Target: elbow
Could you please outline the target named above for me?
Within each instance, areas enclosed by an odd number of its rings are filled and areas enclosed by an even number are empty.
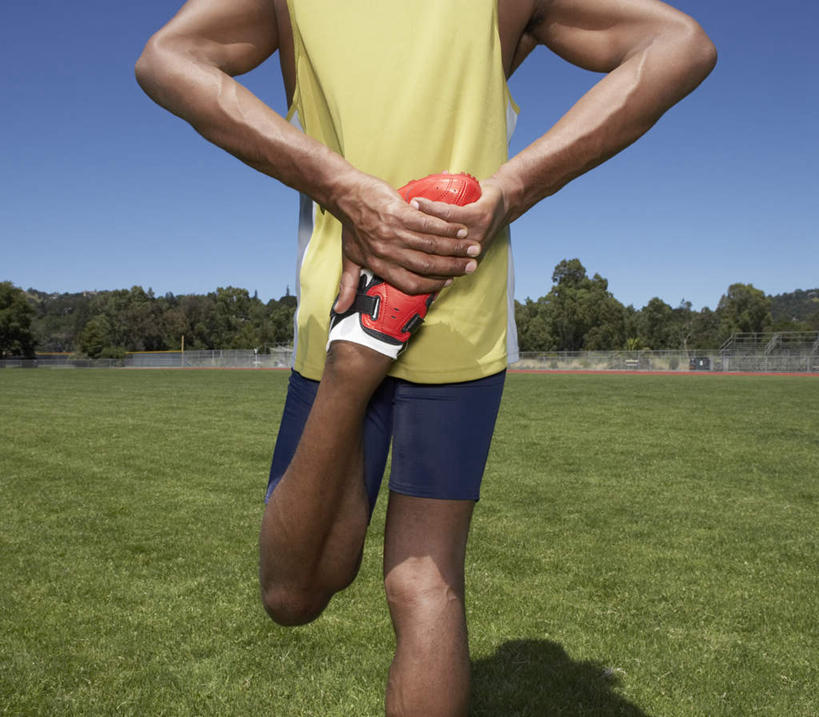
[[[692,40],[692,55],[694,58],[694,64],[702,74],[702,79],[705,79],[716,66],[718,57],[716,46],[698,24],[695,36]]]
[[[135,65],[135,77],[137,82],[147,94],[155,99],[162,88],[163,84],[171,74],[170,70],[173,64],[174,49],[171,43],[159,32],[151,37],[146,44]]]
[[[156,35],[153,35],[145,46],[135,65],[135,77],[138,84],[147,92],[149,92],[149,87],[153,85],[157,72],[159,50],[157,46],[159,42]]]
[[[716,66],[717,60],[717,51],[715,45],[697,22],[689,18],[685,30],[681,35],[681,43],[684,47],[686,62],[691,77],[698,83],[704,80]]]

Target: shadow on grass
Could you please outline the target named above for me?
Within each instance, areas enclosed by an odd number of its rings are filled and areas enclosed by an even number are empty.
[[[603,664],[591,661],[581,662],[572,660],[558,643],[542,640],[515,640],[502,644],[492,656],[474,662],[472,666],[472,717],[550,717],[554,716],[567,717],[593,716],[598,717],[650,717],[615,691],[620,683],[617,671],[608,669]]]

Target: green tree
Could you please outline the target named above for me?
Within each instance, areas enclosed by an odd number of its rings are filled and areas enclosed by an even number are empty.
[[[216,348],[215,341],[215,311],[216,296],[213,292],[206,295],[183,295],[179,301],[179,308],[183,314],[186,328],[183,332],[186,338],[186,347],[193,349],[211,349]]]
[[[98,291],[69,294],[49,294],[30,289],[27,299],[35,311],[31,329],[39,348],[46,351],[68,351],[89,349],[94,356],[120,356],[126,351],[178,349],[184,334],[186,349],[239,348],[257,348],[261,350],[274,345],[292,343],[296,298],[289,294],[265,304],[256,296],[251,297],[244,288],[226,287],[206,295],[176,295],[169,293],[157,298],[151,289],[134,286],[128,290]]]
[[[621,347],[625,341],[626,323],[626,310],[608,290],[608,281],[597,273],[589,279],[582,263],[576,259],[563,260],[556,266],[552,277],[554,285],[547,296],[549,316],[549,332],[554,336],[559,350],[603,350]]]
[[[692,333],[693,337],[690,345],[692,349],[708,349],[719,348],[723,340],[720,331],[720,322],[718,314],[707,307],[703,307],[701,311],[694,315],[692,323]]]
[[[672,307],[657,297],[653,297],[640,312],[640,337],[644,346],[657,350],[669,348],[676,343],[674,335],[674,319]]]
[[[31,327],[32,319],[35,312],[29,303],[23,290],[15,286],[9,281],[0,282],[0,359],[9,356],[22,356],[28,358],[34,358],[35,342]]]
[[[270,346],[292,344],[294,331],[294,316],[296,308],[296,300],[294,296],[288,295],[281,297],[278,301],[274,300],[269,301],[264,310],[264,318],[262,325],[261,336],[263,345]]]
[[[215,296],[215,313],[212,321],[213,331],[211,338],[215,348],[240,348],[236,344],[236,339],[241,333],[245,340],[250,340],[247,330],[242,328],[250,319],[251,299],[246,289],[227,286],[229,287],[218,287]]]
[[[550,331],[549,303],[546,297],[541,297],[537,301],[527,298],[525,303],[515,302],[515,314],[518,333],[519,346],[521,351],[547,351],[554,350],[555,343]]]
[[[85,298],[80,294],[49,294],[29,289],[29,294],[35,311],[35,315],[32,321],[32,329],[39,352],[71,352],[74,348],[77,335],[89,317],[81,316],[81,326],[76,326],[78,315],[83,313],[78,308],[78,303]]]
[[[584,337],[583,346],[585,350],[610,350],[618,348],[622,345],[625,338],[625,326],[624,307],[607,291],[598,291],[598,296],[592,300],[593,322]],[[600,280],[599,276],[595,275],[593,281]],[[605,285],[607,288],[607,282],[604,278]]]
[[[771,299],[751,284],[734,283],[730,286],[726,294],[721,297],[717,309],[720,321],[721,332],[725,338],[736,332],[763,332],[770,329],[772,324],[771,307]]]
[[[36,292],[36,305],[37,314],[33,326],[39,349],[45,351],[69,352],[79,349],[78,337],[85,325],[96,314],[92,304],[96,297],[96,292],[86,292],[51,294]]]
[[[638,350],[643,348],[642,341],[640,337],[640,313],[632,304],[624,308],[624,324],[625,340],[623,346],[624,350]]]
[[[124,338],[123,345],[132,351],[154,351],[168,348],[164,338],[164,321],[162,306],[156,299],[151,288],[147,292],[140,286],[133,286],[124,299],[121,321],[124,326]]]
[[[678,307],[673,310],[673,330],[675,345],[670,345],[669,348],[677,348],[689,352],[694,336],[694,328],[695,312],[693,312],[691,302],[683,299]]]
[[[588,279],[586,270],[578,258],[568,260],[561,260],[555,267],[552,277],[552,282],[559,287],[567,287],[580,288]]]
[[[110,354],[114,350],[113,336],[114,332],[110,321],[107,316],[103,314],[99,314],[91,319],[85,326],[79,337],[79,345],[82,352],[93,359],[99,358],[106,354]]]

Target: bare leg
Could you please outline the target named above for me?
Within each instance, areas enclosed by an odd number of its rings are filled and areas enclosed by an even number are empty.
[[[274,620],[285,625],[302,624],[317,617],[333,595],[351,582],[359,566],[369,512],[363,476],[362,429],[368,401],[392,365],[392,360],[370,349],[341,340],[331,344],[319,389],[295,454],[285,474],[271,496],[264,514],[260,536],[260,581],[265,608]]]
[[[387,717],[464,717],[469,710],[470,669],[464,603],[464,563],[469,524],[474,505],[472,501],[441,500],[417,498],[391,493],[386,524],[384,562],[385,587],[397,640],[395,656],[389,674],[386,702]]]

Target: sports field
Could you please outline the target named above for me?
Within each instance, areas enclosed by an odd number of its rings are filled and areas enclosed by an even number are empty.
[[[704,376],[510,375],[474,526],[466,570],[474,684],[473,715],[492,717],[565,715],[690,716],[738,715],[813,716],[819,713],[817,540],[819,476],[819,378]],[[266,618],[256,595],[256,543],[265,480],[288,375],[273,371],[0,370],[0,713],[14,715],[261,715],[319,717],[380,715],[393,638],[379,578],[385,500],[377,507],[359,579],[316,623],[297,629],[278,628]]]

